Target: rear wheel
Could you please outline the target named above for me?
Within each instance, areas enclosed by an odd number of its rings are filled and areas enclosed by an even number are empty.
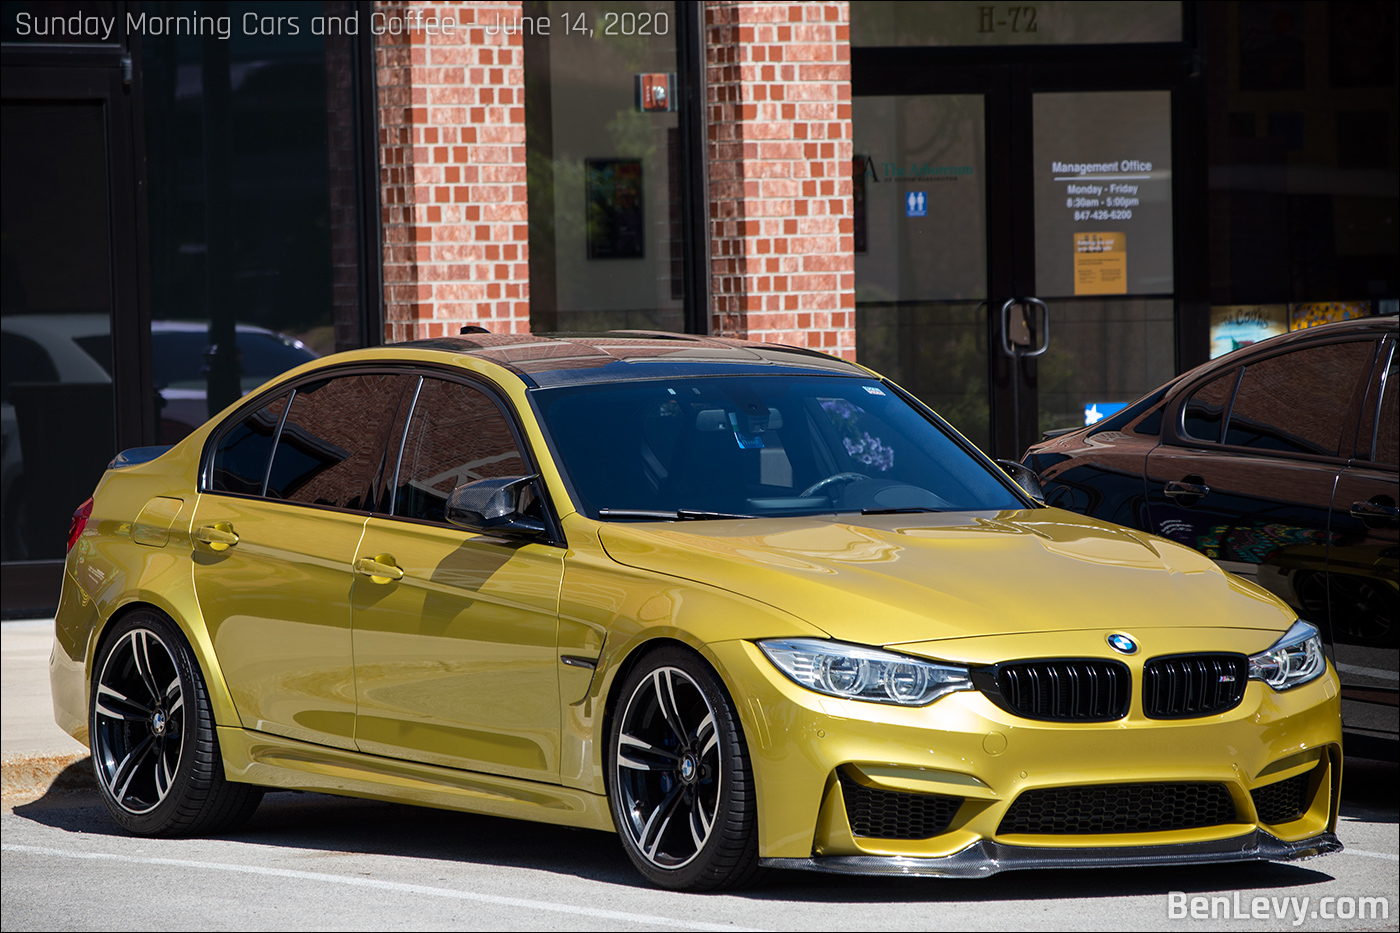
[[[251,816],[262,797],[262,788],[225,780],[208,694],[197,663],[181,632],[166,616],[144,609],[131,613],[118,623],[96,659],[90,706],[90,739],[95,773],[108,809],[122,828],[139,835],[172,835],[216,833],[233,828]]]
[[[680,890],[716,890],[750,883],[759,875],[755,794],[749,761],[732,703],[716,675],[702,659],[687,649],[677,646],[660,649],[642,660],[625,681],[611,726],[608,750],[609,799],[615,824],[630,858],[642,874],[658,886]]]

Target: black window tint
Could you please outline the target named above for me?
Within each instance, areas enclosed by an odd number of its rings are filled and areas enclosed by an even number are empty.
[[[1400,414],[1397,410],[1397,394],[1400,390],[1400,360],[1393,358],[1388,368],[1381,400],[1375,436],[1375,451],[1371,458],[1376,462],[1394,465],[1400,460],[1400,444],[1396,435],[1400,432]]]
[[[215,452],[211,474],[211,491],[245,495],[261,495],[277,426],[287,405],[289,395],[283,395],[246,417],[223,435]]]
[[[528,471],[505,416],[485,393],[467,385],[435,379],[424,379],[405,440],[394,512],[396,516],[443,522],[447,499],[457,486],[483,478],[524,475]]]
[[[1266,450],[1328,455],[1338,454],[1343,429],[1356,427],[1345,423],[1357,385],[1375,346],[1368,341],[1310,347],[1272,357],[1247,366],[1235,398],[1226,437],[1227,444]]]
[[[366,498],[383,461],[385,430],[393,418],[407,377],[393,374],[363,374],[336,378],[298,387],[279,438],[268,481],[266,496],[302,503],[352,509],[366,508]]]
[[[1211,381],[1195,391],[1185,405],[1183,412],[1183,429],[1186,436],[1196,440],[1218,443],[1223,419],[1235,383],[1238,370],[1232,369],[1227,373]]]

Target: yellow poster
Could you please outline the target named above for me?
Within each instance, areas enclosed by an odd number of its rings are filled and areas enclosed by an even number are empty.
[[[1099,233],[1074,233],[1074,295],[1107,295],[1127,293],[1126,263],[1126,235],[1121,232],[1103,232]]]

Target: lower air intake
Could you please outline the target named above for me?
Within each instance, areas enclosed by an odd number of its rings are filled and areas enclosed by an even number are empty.
[[[1030,790],[1016,799],[999,826],[998,834],[1071,835],[1171,831],[1230,823],[1236,820],[1235,809],[1226,785],[1217,783],[1152,783],[1138,784],[1100,785]]]
[[[1307,809],[1307,797],[1310,775],[1305,773],[1289,779],[1255,789],[1251,792],[1260,822],[1267,824],[1278,824],[1290,822],[1301,817]]]
[[[928,794],[909,793],[872,788],[858,783],[843,770],[837,770],[850,826],[854,836],[883,839],[926,839],[946,831],[962,802],[962,798]]]

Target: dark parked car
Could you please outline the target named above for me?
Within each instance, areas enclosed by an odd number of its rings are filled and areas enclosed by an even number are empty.
[[[1397,457],[1397,318],[1360,319],[1294,332],[1235,351],[1184,374],[1109,419],[1031,446],[1022,462],[1039,475],[1048,503],[1157,534],[1200,550],[1223,566],[1268,588],[1322,628],[1341,679],[1348,754],[1395,759],[1397,732],[1397,568],[1400,564]]]

